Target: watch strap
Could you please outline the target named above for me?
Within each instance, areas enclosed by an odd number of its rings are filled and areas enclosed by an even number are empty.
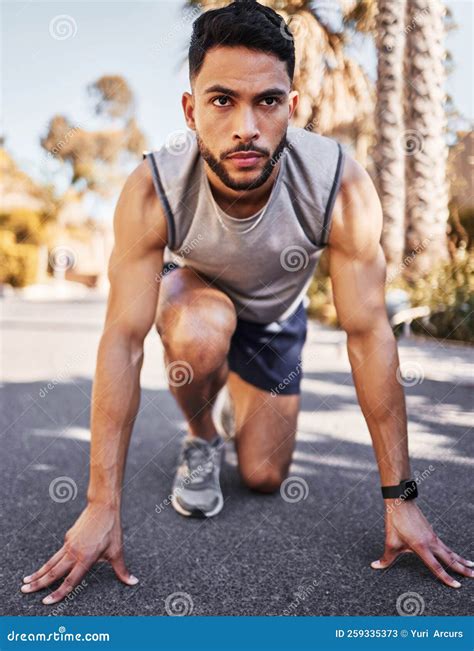
[[[418,497],[418,492],[416,480],[404,479],[398,485],[392,486],[381,486],[382,494],[384,499],[394,499],[411,500]]]

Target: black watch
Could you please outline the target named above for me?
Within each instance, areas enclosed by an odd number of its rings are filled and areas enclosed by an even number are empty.
[[[403,479],[398,485],[392,486],[381,486],[382,494],[384,499],[400,499],[405,501],[414,499],[418,496],[417,481],[409,479]]]

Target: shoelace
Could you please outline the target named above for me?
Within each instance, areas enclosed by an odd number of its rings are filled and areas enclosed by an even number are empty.
[[[211,474],[214,468],[213,456],[214,456],[212,451],[208,455],[205,450],[194,444],[184,449],[184,458],[190,471],[190,476],[189,481],[192,483],[198,481],[198,482],[202,481],[203,477]]]

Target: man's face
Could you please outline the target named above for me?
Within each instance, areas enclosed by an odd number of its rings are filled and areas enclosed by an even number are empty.
[[[289,120],[297,105],[297,93],[292,90],[285,63],[273,55],[240,47],[220,47],[207,51],[203,65],[193,83],[193,96],[186,92],[183,96],[183,106],[188,126],[196,131],[197,140],[201,155],[223,184],[232,190],[243,191],[259,187],[269,178],[278,160],[278,155],[284,147]]]

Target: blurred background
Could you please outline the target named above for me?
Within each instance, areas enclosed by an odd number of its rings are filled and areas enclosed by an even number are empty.
[[[25,301],[94,298],[105,300],[107,293],[106,265],[113,242],[112,222],[115,203],[126,176],[141,160],[141,153],[187,137],[180,103],[182,92],[189,89],[186,56],[192,21],[203,11],[229,3],[225,0],[158,0],[143,2],[7,2],[3,4],[2,34],[3,85],[0,160],[0,294]],[[263,0],[287,20],[294,35],[297,55],[295,86],[302,96],[293,124],[336,138],[369,170],[381,198],[384,212],[383,245],[388,264],[387,304],[394,328],[440,338],[474,341],[472,310],[474,205],[473,188],[472,1],[457,0]],[[328,325],[337,325],[324,255],[310,291],[310,314]]]

